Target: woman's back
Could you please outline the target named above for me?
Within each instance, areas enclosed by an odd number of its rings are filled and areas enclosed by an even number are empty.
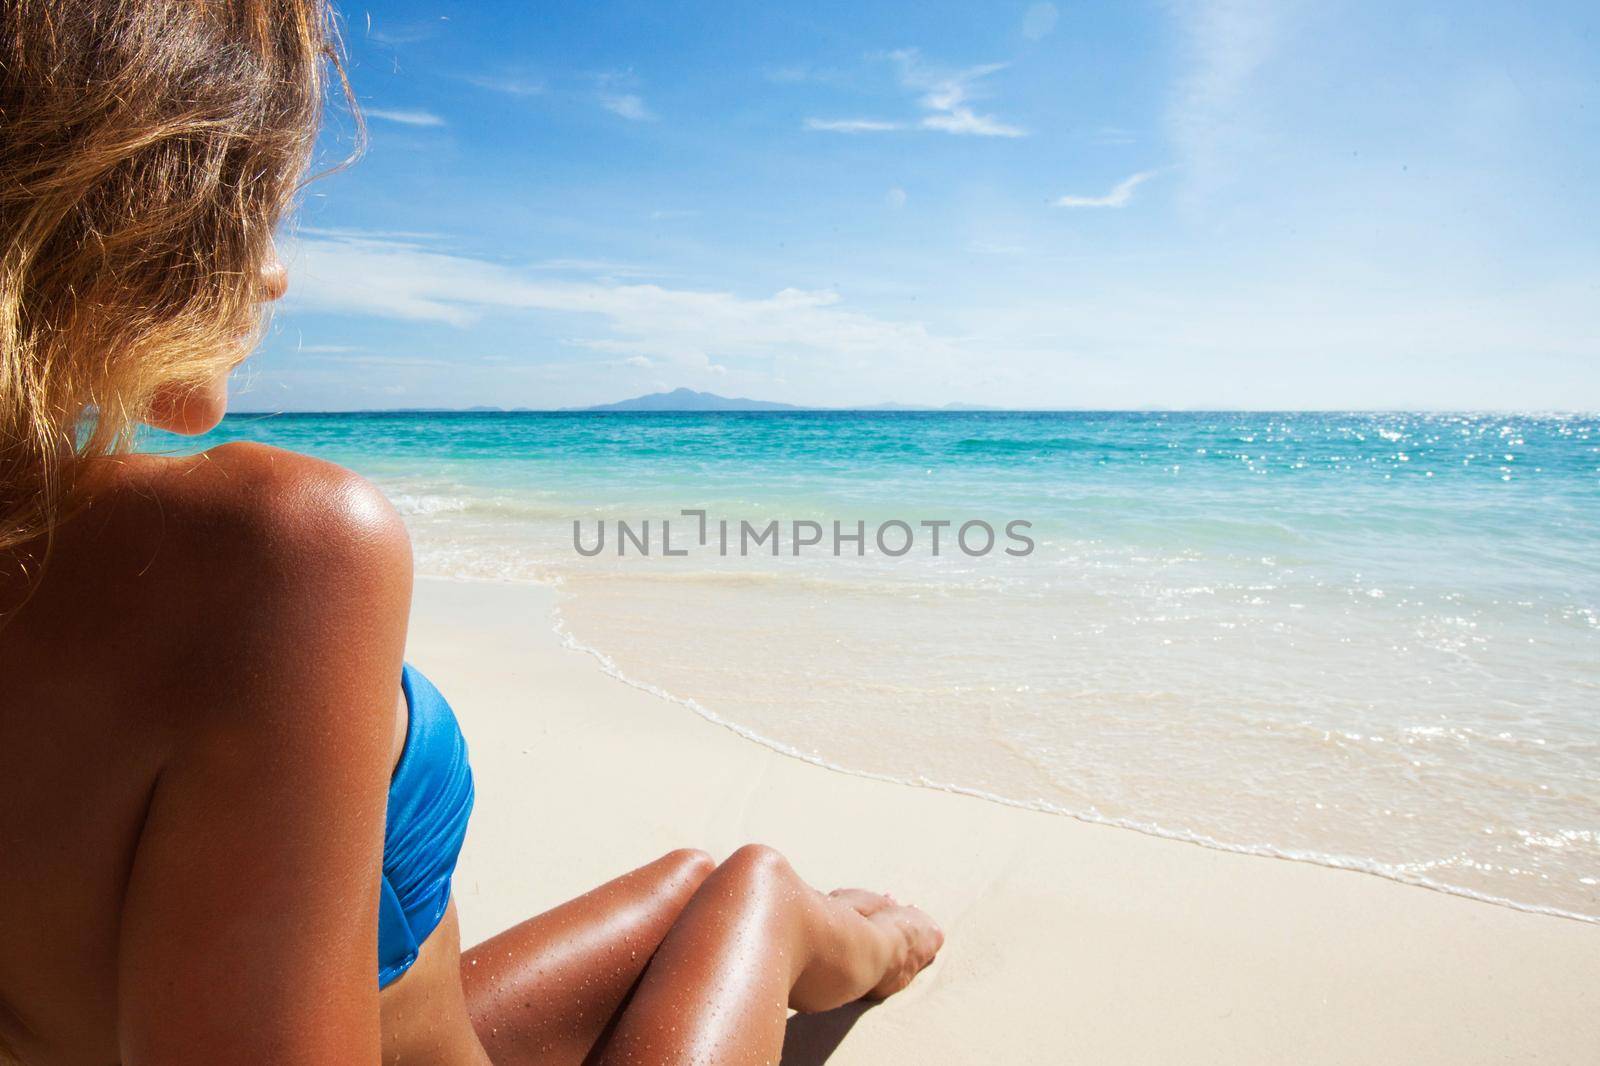
[[[0,632],[0,862],[0,1036],[0,1045],[20,1055],[41,1046],[54,1050],[65,1039],[82,1042],[67,1061],[113,1061],[116,1002],[115,949],[122,887],[127,883],[143,816],[161,762],[156,724],[161,712],[141,689],[171,671],[171,654],[157,643],[145,603],[119,593],[138,574],[128,553],[136,545],[107,536],[88,536],[88,522],[62,530],[48,577]],[[15,558],[4,560],[10,590],[23,585]],[[129,658],[148,662],[150,674],[126,670]],[[133,532],[138,523],[126,516],[114,524]],[[112,550],[94,552],[88,541]]]
[[[183,768],[199,747],[241,745],[280,714],[270,703],[315,701],[318,688],[308,657],[339,673],[374,657],[398,659],[410,582],[404,529],[378,493],[347,472],[318,461],[253,445],[232,445],[189,459],[138,457],[99,463],[86,507],[59,529],[37,585],[0,631],[0,958],[0,1045],[53,1062],[116,1061],[123,904],[143,848],[142,834],[165,775]],[[341,725],[315,720],[319,711],[367,717],[393,732],[393,681],[344,706],[301,707],[294,720],[333,740]],[[316,772],[316,766],[256,762],[245,751],[241,777],[216,788],[214,808],[225,808],[230,791],[256,789],[263,774],[292,779]],[[38,550],[0,554],[14,602],[21,594],[20,562]],[[198,871],[225,891],[237,868]],[[248,833],[218,819],[217,834]]]

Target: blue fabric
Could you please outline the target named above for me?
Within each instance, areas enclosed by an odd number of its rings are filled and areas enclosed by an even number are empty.
[[[382,866],[382,890],[379,915],[379,988],[392,983],[414,963],[421,945],[439,924],[450,902],[451,882],[474,801],[474,788],[465,742],[451,708],[439,691],[419,672],[407,663],[402,672],[402,690],[408,706],[408,734],[389,787]]]

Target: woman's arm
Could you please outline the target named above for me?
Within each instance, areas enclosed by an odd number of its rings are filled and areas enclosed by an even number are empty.
[[[410,583],[410,554],[403,527],[377,491],[337,468],[266,449],[247,449],[218,457],[231,496],[204,525],[213,533],[239,522],[211,562],[224,582],[210,634],[174,634],[174,640],[196,639],[192,671],[174,694],[174,742],[153,793],[123,904],[119,976],[120,1041],[126,1066],[249,1063],[334,1066],[378,1062],[377,911],[384,819]]]

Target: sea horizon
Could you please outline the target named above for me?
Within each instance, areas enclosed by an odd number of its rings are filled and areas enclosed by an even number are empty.
[[[1369,415],[1461,415],[1555,417],[1600,417],[1600,408],[1477,408],[1401,406],[1391,407],[1165,407],[950,407],[889,404],[850,406],[796,406],[786,409],[740,409],[718,410],[675,409],[661,410],[598,410],[587,407],[498,407],[479,405],[460,407],[386,407],[286,410],[229,409],[224,419],[245,417],[438,414],[469,415],[576,414],[681,415],[784,415],[829,413],[863,413],[893,415],[1077,414],[1092,415],[1138,414],[1253,415],[1332,414]]]
[[[1600,921],[1600,805],[1591,788],[1600,735],[1600,562],[1592,555],[1600,484],[1600,419],[1581,414],[1454,412],[803,411],[701,412],[447,411],[233,414],[207,438],[152,438],[165,451],[248,438],[322,456],[368,476],[388,494],[412,531],[419,576],[558,584],[558,631],[614,674],[791,755],[846,771],[950,790],[1230,850],[1311,861],[1540,912]],[[926,522],[987,523],[1003,540],[1007,522],[1026,521],[1027,555],[928,551]],[[779,553],[699,548],[697,522],[777,525]],[[903,556],[873,539],[899,522],[916,540]],[[622,540],[618,523],[644,531],[647,553]]]

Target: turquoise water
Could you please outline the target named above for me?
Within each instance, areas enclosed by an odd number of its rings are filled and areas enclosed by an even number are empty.
[[[561,582],[560,628],[615,672],[771,744],[818,762],[1230,848],[1321,862],[1531,908],[1596,919],[1600,911],[1600,420],[1590,417],[1379,414],[1040,413],[834,414],[376,414],[233,416],[198,445],[245,438],[320,455],[374,478],[407,518],[425,575]],[[683,508],[759,527],[778,519],[780,554],[721,555]],[[1000,531],[996,549],[980,556],[950,546],[955,529],[975,519]],[[911,527],[913,549],[895,558],[876,550],[872,532],[897,519]],[[616,521],[652,528],[651,554],[616,555]],[[832,522],[867,531],[863,554],[831,552]],[[611,539],[593,559],[574,551],[573,521],[590,546],[603,519]],[[1032,553],[1006,556],[1005,523],[1022,520]],[[793,523],[816,521],[824,542],[793,552]],[[942,554],[931,554],[924,520],[948,520]],[[662,556],[661,521],[668,520],[685,556]]]

